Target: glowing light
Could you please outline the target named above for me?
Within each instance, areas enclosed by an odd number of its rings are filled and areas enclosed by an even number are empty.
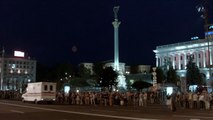
[[[210,27],[209,25],[209,30],[213,29],[213,25],[211,25]]]
[[[79,93],[79,90],[77,88],[76,92]]]
[[[193,36],[195,37],[191,37],[191,40],[198,40],[200,38],[197,36]]]
[[[15,69],[16,67],[15,63],[14,65],[13,63],[11,66],[12,69]]]
[[[190,91],[195,92],[197,87],[199,86],[196,85],[190,85],[189,88]]]
[[[171,95],[173,91],[173,87],[167,87],[166,89],[167,95]]]
[[[213,31],[210,31],[205,33],[206,37],[208,35],[213,35]]]
[[[118,83],[118,87],[126,89],[126,80],[125,82],[126,79],[124,75],[123,74],[119,74],[117,79]]]
[[[69,93],[70,89],[70,86],[64,86],[64,93],[67,93],[65,94]]]
[[[19,74],[22,72],[19,70],[16,72]]]
[[[21,51],[14,51],[14,56],[17,57],[24,57],[25,55],[25,53]]]
[[[179,46],[175,47],[176,50],[185,49],[186,49],[186,46]]]

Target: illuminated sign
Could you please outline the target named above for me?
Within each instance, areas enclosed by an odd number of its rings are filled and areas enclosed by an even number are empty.
[[[195,37],[191,37],[191,40],[198,40],[200,38],[196,36]]]
[[[205,33],[206,37],[208,35],[213,35],[213,31],[210,31]]]
[[[209,25],[209,30],[213,30],[213,25],[211,25],[210,27]]]
[[[17,57],[24,57],[25,55],[25,53],[21,51],[14,51],[14,56]]]

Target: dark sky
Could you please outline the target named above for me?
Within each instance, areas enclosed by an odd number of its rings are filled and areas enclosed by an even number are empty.
[[[201,13],[198,13],[196,7],[200,2],[202,0],[116,0],[36,0],[0,0],[0,47],[4,47],[7,53],[9,54],[16,49],[25,51],[31,57],[42,63],[52,65],[58,63],[68,62],[72,64],[77,64],[83,62],[95,62],[109,60],[113,60],[114,54],[114,49],[113,28],[112,23],[114,15],[112,10],[114,5],[120,5],[119,18],[121,22],[119,31],[120,55],[120,61],[124,62],[128,65],[143,64],[155,65],[155,56],[153,52],[157,45],[161,45],[187,41],[189,41],[192,36],[198,36],[202,38],[204,37],[203,28],[204,20],[200,17]],[[213,11],[213,0],[209,0],[209,18],[212,23]],[[73,46],[77,46],[77,52],[72,51]]]

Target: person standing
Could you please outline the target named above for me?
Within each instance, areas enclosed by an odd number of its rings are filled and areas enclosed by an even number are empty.
[[[139,94],[139,106],[143,106],[143,95],[141,91]]]
[[[143,104],[146,108],[147,104],[147,99],[148,95],[147,97],[147,92],[144,92],[143,95]]]
[[[176,111],[176,99],[177,95],[174,89],[173,92],[171,95],[171,108],[173,112]]]

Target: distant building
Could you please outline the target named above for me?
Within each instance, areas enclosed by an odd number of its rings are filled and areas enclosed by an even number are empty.
[[[123,73],[124,75],[125,71],[125,63],[121,63],[120,61],[119,66],[119,72]],[[104,67],[111,67],[115,69],[114,67],[114,63],[113,62],[109,62],[105,64]]]
[[[125,69],[126,67],[126,72],[125,77],[126,75],[126,80],[127,80],[129,84],[127,85],[129,85],[128,88],[131,88],[131,86],[134,82],[138,81],[142,81],[144,82],[151,83],[152,85],[153,81],[152,78],[152,74],[150,73],[151,65],[138,65],[134,66],[126,66]]]
[[[138,65],[137,68],[138,66],[138,71],[136,72],[141,73],[149,73],[151,68],[151,66],[149,65]]]
[[[17,52],[14,52],[14,56],[10,57],[11,56],[5,55],[0,57],[0,74],[1,72],[0,80],[1,90],[22,90],[28,82],[35,82],[36,80],[36,60],[33,60],[28,57],[25,57],[24,52],[19,51],[15,51]]]
[[[165,45],[157,46],[155,51],[154,49],[154,51],[156,59],[156,66],[159,67],[167,65],[169,61],[170,63],[174,69],[176,69],[178,74],[181,78],[182,82],[182,84],[187,84],[183,82],[185,82],[186,70],[186,66],[188,62],[189,58],[189,56],[193,57],[197,67],[199,68],[201,73],[202,73],[204,78],[206,79],[207,85],[210,85],[211,83],[210,79],[212,79],[213,75],[213,71],[212,67],[213,63],[213,24],[212,24],[208,26],[208,31],[205,32],[205,39],[194,39],[190,41],[177,43]],[[211,76],[210,74],[211,71]]]
[[[82,63],[79,65],[83,65],[86,69],[90,70],[90,74],[93,75],[94,73],[93,68],[94,64],[92,63]]]

